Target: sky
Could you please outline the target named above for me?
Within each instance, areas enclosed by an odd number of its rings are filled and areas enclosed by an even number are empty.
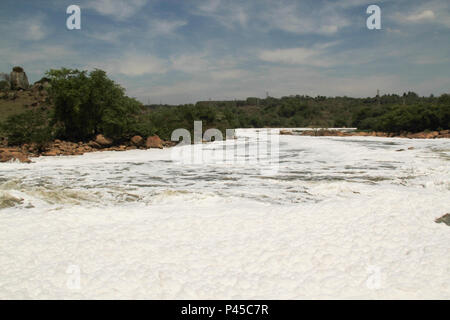
[[[40,79],[48,69],[64,67],[85,70],[101,69],[126,89],[127,94],[145,103],[183,104],[204,100],[224,100],[271,96],[300,95],[349,96],[360,97],[375,96],[378,88],[382,93],[399,93],[414,91],[421,95],[450,93],[450,0],[382,0],[377,2],[360,0],[246,0],[98,0],[94,1],[78,0],[0,0],[0,72],[10,72],[14,65],[22,66],[32,82]],[[67,7],[74,4],[81,8],[81,30],[68,30],[66,26]],[[381,10],[381,30],[369,30],[366,25],[368,5],[377,4]]]

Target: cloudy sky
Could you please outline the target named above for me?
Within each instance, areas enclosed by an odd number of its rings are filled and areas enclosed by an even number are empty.
[[[411,90],[423,95],[450,92],[450,2],[446,0],[381,0],[376,2],[360,0],[247,0],[99,0],[93,1],[77,0],[0,0],[0,71],[9,72],[14,65],[23,66],[32,82],[40,79],[47,69],[63,67],[85,69],[101,68],[128,90],[128,94],[146,103],[191,103],[199,100],[244,98],[250,96],[264,97],[266,92],[275,97],[293,94],[323,95],[374,96],[378,88],[383,93],[400,93]],[[366,9],[371,4],[377,4],[382,10],[382,30],[368,30],[366,26]],[[81,7],[81,30],[68,31],[66,27],[66,9],[71,3]]]

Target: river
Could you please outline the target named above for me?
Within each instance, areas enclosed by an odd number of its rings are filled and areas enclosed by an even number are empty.
[[[276,171],[262,171],[263,164],[251,161],[188,163],[174,162],[173,149],[134,150],[123,152],[99,152],[76,156],[35,158],[31,164],[0,163],[0,298],[36,299],[55,298],[237,299],[382,298],[450,298],[450,227],[433,221],[450,211],[450,139],[416,140],[393,138],[279,136]],[[226,143],[252,142],[255,130],[236,130],[237,139]],[[221,149],[225,143],[217,141],[202,146],[208,150]]]

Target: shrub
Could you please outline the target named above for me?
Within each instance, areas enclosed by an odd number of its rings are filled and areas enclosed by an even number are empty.
[[[3,80],[1,81],[0,82],[0,91],[5,91],[9,89],[10,89],[10,83],[8,81],[4,80]]]
[[[26,112],[8,117],[6,121],[1,126],[4,134],[8,141],[8,145],[19,145],[27,143],[36,143],[39,149],[43,147],[53,138],[51,127],[48,124],[48,115],[46,112],[39,110],[28,110]]]

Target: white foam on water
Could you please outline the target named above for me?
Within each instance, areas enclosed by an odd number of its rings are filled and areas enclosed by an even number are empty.
[[[0,298],[66,298],[233,299],[363,298],[450,299],[450,226],[434,223],[435,219],[450,211],[450,143],[447,139],[424,140],[366,137],[322,137],[280,136],[280,164],[278,174],[262,175],[257,166],[243,163],[228,164],[181,165],[171,162],[171,149],[89,153],[83,156],[38,158],[31,164],[7,163],[0,165]],[[255,137],[255,130],[236,130],[238,143],[244,137]],[[221,148],[222,142],[215,142],[207,146]]]

